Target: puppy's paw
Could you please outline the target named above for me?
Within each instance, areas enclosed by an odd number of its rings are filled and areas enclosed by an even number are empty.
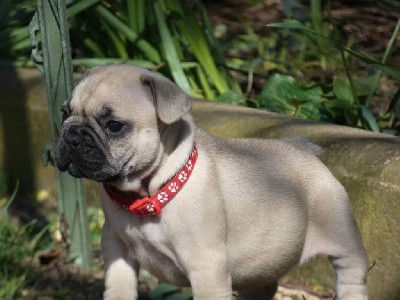
[[[127,288],[120,288],[118,289],[107,289],[104,293],[104,300],[136,300],[138,297],[136,290],[134,290]]]
[[[135,300],[138,298],[136,273],[132,266],[124,259],[117,259],[108,266],[105,276],[105,286],[104,299],[109,300]]]
[[[367,300],[368,298],[366,285],[355,285],[347,284],[345,285],[343,284],[338,287],[337,299],[340,300]]]

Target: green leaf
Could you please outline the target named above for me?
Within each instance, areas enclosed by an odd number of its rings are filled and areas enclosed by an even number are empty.
[[[372,131],[376,132],[380,132],[380,130],[375,118],[369,108],[363,105],[362,104],[361,109],[362,115],[367,122]]]
[[[335,95],[340,99],[347,102],[351,105],[355,103],[354,100],[352,91],[350,83],[348,79],[339,77],[334,77],[333,84],[333,90]],[[362,78],[354,83],[355,88],[357,96],[366,96],[370,94],[372,89],[374,88],[374,84],[375,76],[373,75],[366,77]]]
[[[375,79],[376,81],[375,75],[371,75],[371,76],[364,77],[354,83],[356,90],[358,96],[366,96],[374,92],[375,86]]]
[[[243,95],[232,90],[228,90],[228,91],[224,93],[217,98],[218,101],[233,104],[239,104],[237,105],[245,104],[246,102],[246,100],[244,96]]]
[[[304,118],[319,119],[319,110],[321,107],[321,103],[323,92],[320,86],[316,85],[309,87],[301,86],[293,77],[279,74],[273,74],[267,81],[261,93],[260,100],[261,104],[265,106],[266,108],[274,111]]]
[[[334,99],[330,99],[324,102],[324,106],[327,108],[338,109],[347,109],[352,107],[352,103],[351,103],[348,101],[341,98],[332,98]]]
[[[338,98],[343,100],[349,103],[349,104],[353,104],[354,100],[350,84],[348,80],[349,79],[344,79],[339,77],[335,77],[333,81],[333,90],[335,94]]]

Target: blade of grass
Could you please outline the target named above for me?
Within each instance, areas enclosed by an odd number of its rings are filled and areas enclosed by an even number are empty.
[[[343,65],[351,88],[352,96],[357,110],[358,120],[364,125],[366,121],[371,130],[379,132],[379,128],[374,117],[368,108],[360,103],[360,102],[351,73],[347,63],[347,60],[345,55],[345,51],[341,48],[339,48]],[[335,20],[333,19],[332,12],[330,6],[328,8],[328,14],[330,22],[333,27],[333,31],[335,40],[340,44],[344,43],[341,38],[340,33],[337,27]]]
[[[321,34],[325,34],[324,26],[322,21],[321,6],[321,1],[319,0],[312,0],[310,1],[311,7],[311,22],[314,29],[315,30]],[[325,70],[326,70],[327,64],[326,60],[328,52],[329,45],[327,44],[325,40],[320,37],[317,38],[317,42],[321,55],[321,67]]]
[[[99,0],[82,0],[76,2],[67,8],[67,17],[70,18],[87,9],[97,3],[101,1]]]
[[[224,55],[216,38],[205,8],[201,0],[195,0],[195,3],[200,12],[202,18],[203,26],[203,30],[208,44],[211,48],[212,54],[216,61],[217,65],[223,66],[227,65]],[[222,74],[229,85],[235,92],[241,93],[240,87],[237,81],[232,78],[225,68],[220,68]]]
[[[23,59],[4,60],[0,60],[0,67],[34,67],[35,65],[31,59],[29,58],[21,58]]]
[[[17,28],[7,29],[0,32],[0,48],[4,42],[11,41],[12,43],[19,42],[26,39],[29,39],[29,31],[27,26],[23,26],[25,27]]]
[[[3,211],[7,214],[8,209],[9,207],[15,199],[16,196],[19,189],[19,180],[18,182],[17,180],[16,185],[14,189],[12,194],[9,199],[5,205],[2,209],[2,211]]]
[[[91,39],[87,37],[83,37],[85,38],[82,38],[82,41],[85,47],[86,47],[94,53],[96,57],[105,57],[105,54],[100,46],[96,42]]]
[[[103,65],[114,64],[130,64],[152,70],[156,70],[157,66],[153,63],[151,61],[141,60],[135,60],[129,59],[125,60],[117,58],[85,58],[83,59],[73,59],[72,62],[74,66],[78,66],[91,67]]]
[[[12,41],[12,48],[8,50],[13,50],[13,51],[22,49],[30,47],[29,31],[27,25],[19,28],[7,29],[0,32],[0,49],[7,45],[6,41]],[[80,1],[74,4],[67,9],[67,14],[69,18],[70,18],[98,2],[100,0],[83,0],[85,1]],[[26,17],[31,17],[28,13]],[[19,24],[15,24],[16,27]],[[22,19],[24,17],[19,17]]]
[[[115,33],[104,21],[104,27],[108,36],[112,43],[111,43],[113,48],[115,49],[121,59],[129,59],[129,56],[126,49],[125,44],[118,35],[119,34]]]
[[[153,8],[156,19],[159,32],[162,41],[161,46],[163,49],[164,58],[165,57],[171,72],[171,74],[178,86],[188,93],[191,93],[191,88],[182,67],[170,32],[167,25],[165,18],[164,12],[160,4],[161,1],[153,1]]]
[[[345,54],[344,47],[340,47],[339,50],[341,55],[342,63],[344,67],[346,75],[349,81],[354,102],[357,108],[361,107],[360,106],[360,103],[353,79],[350,70],[348,66],[347,61]],[[334,39],[328,39],[334,41],[339,44],[343,44],[343,41],[340,34],[335,21],[332,15],[332,13],[330,5],[328,7],[328,15],[330,23],[333,27],[333,31]]]
[[[192,90],[192,97],[203,99],[204,98],[204,94],[201,92],[203,92],[199,87],[193,75],[191,77],[189,74],[188,79],[190,86],[191,84]]]
[[[375,118],[369,108],[364,105],[361,105],[361,112],[364,119],[365,119],[369,126],[372,131],[376,132],[380,132],[380,130]]]
[[[143,31],[145,27],[145,21],[146,11],[145,4],[143,0],[128,0],[130,1],[126,1],[127,5],[127,11],[128,23],[133,30],[139,34],[141,34]]]
[[[384,54],[382,58],[382,64],[385,64],[387,59],[389,56],[393,48],[396,39],[400,29],[400,19],[399,19],[394,30],[386,48]],[[379,70],[375,73],[374,78],[374,82],[369,94],[366,99],[365,105],[368,107],[371,102],[372,98],[373,95],[377,88],[382,75],[382,70]]]
[[[228,85],[224,78],[220,75],[210,51],[210,50],[204,36],[201,31],[193,12],[178,5],[177,1],[168,1],[168,8],[176,12],[177,16],[174,20],[175,23],[189,45],[191,50],[203,68],[206,73],[212,81],[219,93],[222,94],[228,90]]]
[[[297,22],[284,22],[282,23],[272,23],[267,25],[267,27],[278,28],[286,28],[291,29],[300,30],[304,32],[309,32],[313,34],[324,38],[330,41],[337,48],[349,53],[355,57],[368,64],[380,70],[398,80],[400,80],[400,70],[387,65],[383,64],[379,61],[364,53],[356,51],[352,49],[346,47],[336,41],[313,30]]]
[[[212,90],[208,82],[205,74],[201,66],[198,66],[196,69],[197,75],[199,79],[201,85],[204,92],[205,98],[208,99],[212,100],[215,99],[215,95]]]
[[[157,50],[145,40],[138,37],[138,34],[135,32],[128,26],[119,19],[113,14],[104,7],[100,5],[98,5],[95,10],[102,17],[115,29],[120,32],[130,41],[136,44],[139,49],[142,50],[143,54],[154,63],[159,64],[161,63],[161,58]]]
[[[357,112],[359,120],[364,126],[365,122],[366,122],[371,130],[375,132],[381,132],[375,118],[369,109],[366,105],[361,105],[357,93],[357,91],[354,84],[349,68],[347,64],[347,59],[346,59],[344,50],[340,49],[341,56],[347,77],[349,81],[353,97],[357,108]],[[338,29],[335,20],[333,19],[332,12],[330,6],[328,8],[328,13],[331,25],[333,26],[334,36],[337,42],[343,43]]]
[[[9,51],[14,51],[30,49],[29,48],[31,45],[31,41],[29,39],[25,39],[18,42],[14,43],[9,47]]]
[[[200,12],[202,18],[204,30],[206,38],[208,41],[208,43],[212,49],[212,51],[215,56],[217,63],[224,65],[226,64],[225,57],[220,47],[219,46],[214,34],[211,24],[208,17],[207,12],[201,0],[195,0],[195,3]]]

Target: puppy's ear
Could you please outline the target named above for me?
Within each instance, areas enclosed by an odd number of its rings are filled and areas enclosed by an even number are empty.
[[[159,118],[163,123],[167,124],[171,124],[177,121],[184,115],[190,111],[191,107],[191,103],[190,96],[173,83],[173,82],[166,78],[155,74],[150,73],[146,73],[141,76],[142,83],[150,86],[153,96],[157,114]]]

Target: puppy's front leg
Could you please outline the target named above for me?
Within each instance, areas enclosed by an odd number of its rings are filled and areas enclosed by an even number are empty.
[[[101,243],[102,253],[105,264],[105,285],[104,300],[136,300],[138,296],[137,291],[137,276],[138,264],[133,258],[129,256],[125,246],[122,242],[114,233],[106,220],[103,226]]]
[[[193,294],[195,300],[232,300],[232,287],[231,276],[228,270],[226,257],[227,256],[221,253],[209,252],[205,251],[193,258],[189,267],[189,277]]]

